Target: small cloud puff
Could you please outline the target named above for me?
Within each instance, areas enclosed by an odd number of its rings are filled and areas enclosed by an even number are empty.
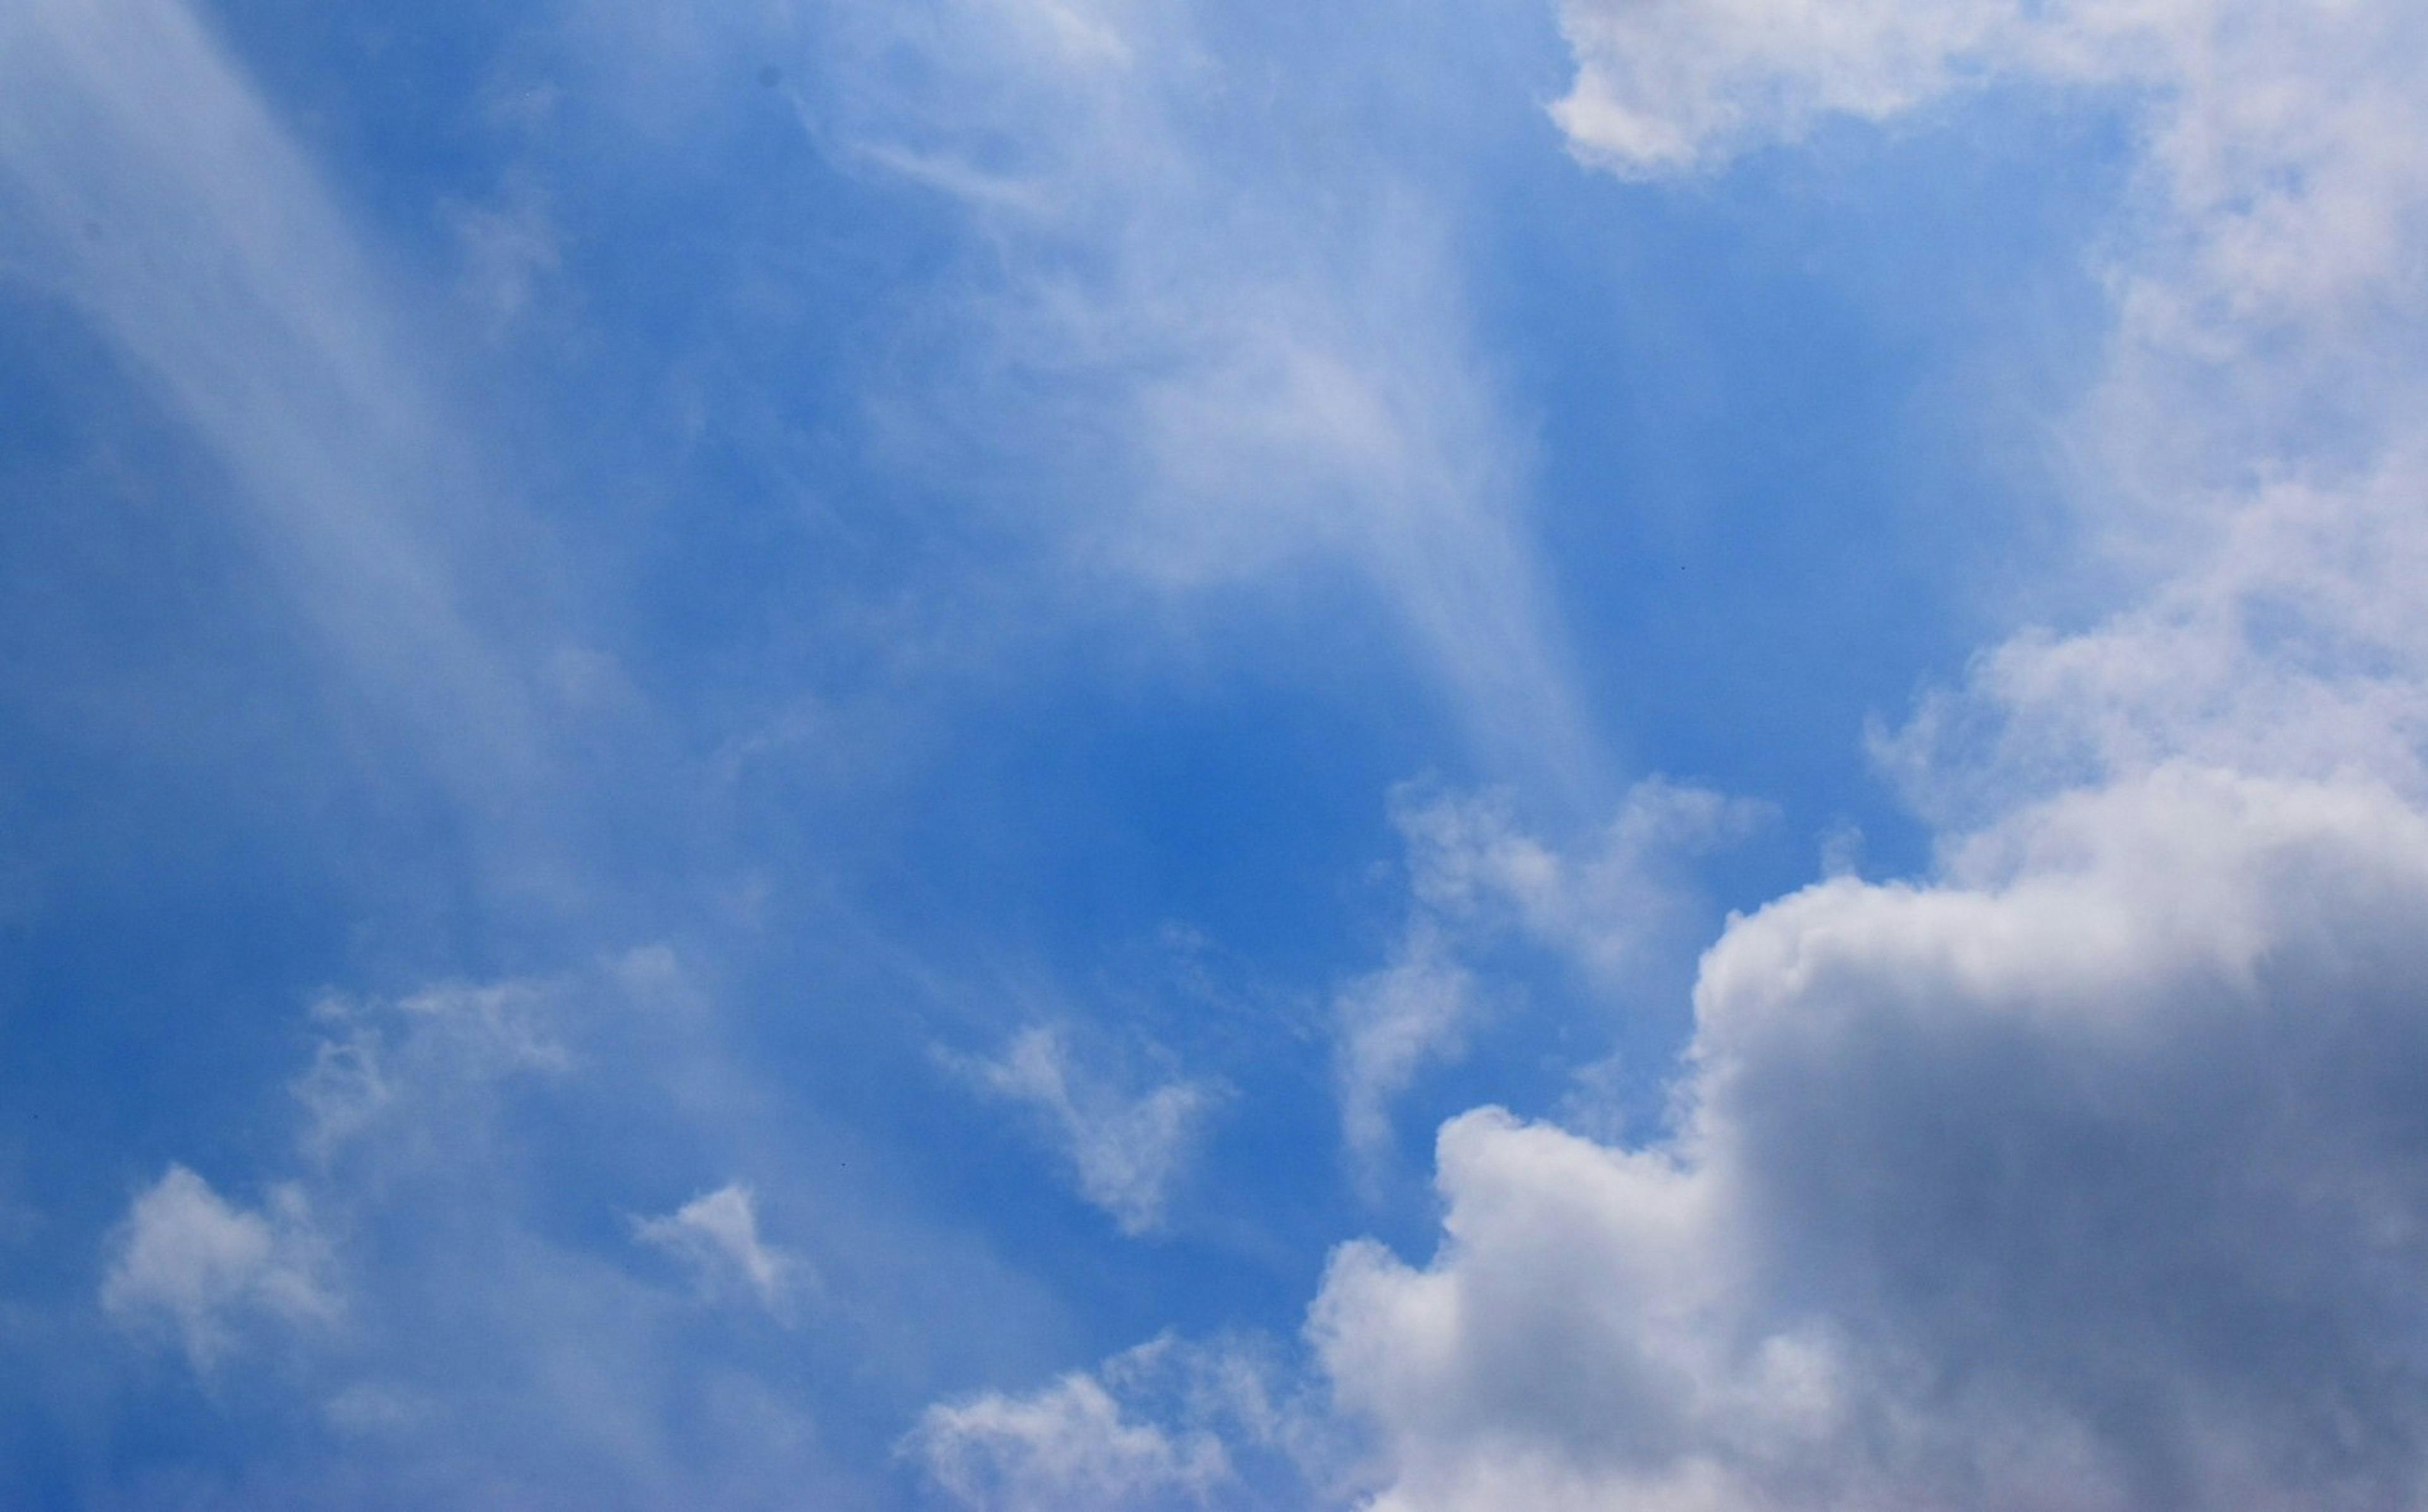
[[[705,1289],[715,1291],[731,1279],[739,1278],[760,1304],[780,1321],[790,1321],[795,1297],[812,1274],[802,1260],[761,1239],[755,1195],[749,1186],[736,1181],[693,1199],[669,1214],[633,1220],[634,1239],[676,1257],[692,1268]]]
[[[956,1062],[983,1089],[1036,1111],[1058,1149],[1071,1163],[1081,1196],[1111,1216],[1123,1233],[1138,1237],[1162,1228],[1170,1191],[1185,1166],[1206,1119],[1222,1096],[1216,1083],[1178,1079],[1136,1094],[1079,1062],[1055,1026],[1034,1026],[1017,1034],[998,1059]]]
[[[1093,1372],[1073,1372],[1026,1395],[989,1392],[961,1402],[931,1405],[902,1446],[939,1489],[963,1505],[996,1512],[1109,1512],[1236,1504],[1243,1487],[1224,1437],[1245,1447],[1275,1439],[1282,1423],[1267,1395],[1260,1362],[1236,1350],[1188,1345],[1166,1336],[1112,1358]]]
[[[322,1279],[327,1255],[300,1189],[285,1185],[273,1191],[266,1212],[233,1207],[189,1168],[173,1163],[156,1185],[139,1195],[110,1241],[110,1257],[100,1293],[102,1307],[120,1325],[138,1333],[167,1328],[197,1372],[206,1373],[238,1343],[242,1330],[250,1324],[324,1325],[335,1321],[341,1309]]]

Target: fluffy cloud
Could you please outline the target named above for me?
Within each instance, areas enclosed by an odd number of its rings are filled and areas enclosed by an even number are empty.
[[[705,1283],[714,1288],[727,1276],[739,1277],[762,1305],[780,1319],[790,1315],[794,1296],[806,1272],[797,1258],[763,1241],[760,1235],[755,1195],[748,1186],[735,1182],[698,1196],[669,1214],[634,1221],[635,1239],[681,1258],[697,1271]]]
[[[937,1486],[965,1505],[1010,1512],[1069,1508],[1098,1512],[1201,1503],[1230,1475],[1221,1442],[1206,1434],[1177,1439],[1154,1423],[1127,1421],[1105,1388],[1090,1375],[1075,1374],[1026,1398],[990,1394],[967,1403],[930,1407],[910,1442]]]
[[[2120,319],[2118,419],[2227,447],[2321,442],[2317,389],[2352,385],[2341,397],[2380,408],[2388,362],[2410,366],[2407,342],[2384,321],[2415,322],[2426,275],[2414,251],[2428,204],[2428,106],[2410,86],[2428,29],[2417,8],[2384,0],[2290,8],[2252,0],[2151,0],[2123,5],[2011,0],[1870,0],[1825,7],[1790,0],[1564,0],[1560,11],[1578,60],[1575,84],[1553,111],[1578,154],[1626,174],[1651,177],[1714,165],[1747,148],[1795,138],[1823,116],[1883,120],[1968,84],[1994,78],[2118,90],[2140,110],[2141,219],[2113,249]],[[2213,385],[2207,417],[2143,386],[2186,358],[2212,368],[2199,381],[2179,367],[2162,376]],[[2306,388],[2305,416],[2281,410],[2255,430],[2251,388],[2284,403]],[[2145,480],[2175,494],[2184,478]],[[2242,388],[2231,414],[2217,406]],[[2176,466],[2198,461],[2170,449]]]
[[[293,1086],[300,1148],[291,1174],[254,1210],[231,1202],[180,1165],[139,1198],[105,1248],[100,1296],[106,1314],[134,1337],[169,1339],[192,1358],[220,1403],[241,1410],[272,1394],[297,1427],[221,1485],[197,1469],[198,1495],[275,1505],[513,1505],[539,1497],[601,1506],[859,1504],[865,1480],[837,1468],[799,1388],[734,1364],[745,1350],[795,1363],[818,1341],[787,1326],[820,1285],[808,1259],[767,1235],[764,1214],[807,1210],[797,1145],[740,1153],[699,1128],[703,1107],[730,1118],[748,1095],[699,1032],[706,1012],[671,951],[649,947],[555,978],[447,982],[393,997],[328,996],[313,1008],[320,1049]],[[592,1180],[580,1162],[620,1146],[681,1167],[762,1156],[781,1196],[728,1184],[661,1214],[622,1221],[639,1179]],[[961,1276],[922,1293],[927,1315],[947,1312],[985,1286]],[[731,1310],[695,1306],[649,1251],[686,1268],[703,1294],[746,1303]],[[907,1244],[884,1258],[915,1287],[930,1253]],[[993,1297],[966,1304],[986,1316],[1017,1310]],[[316,1345],[273,1354],[282,1340]]]
[[[1361,1244],[1337,1254],[1310,1325],[1340,1405],[1381,1437],[1386,1508],[1981,1504],[2063,1507],[2403,1505],[2428,1488],[2428,1366],[2416,1278],[2428,1262],[2428,1123],[2420,1113],[2428,1081],[2428,821],[2381,788],[2288,784],[2172,766],[2141,781],[2037,808],[1963,849],[1938,886],[1823,883],[1733,926],[1705,962],[1688,1113],[1670,1141],[1616,1150],[1487,1110],[1452,1121],[1440,1135],[1445,1244],[1421,1269]]]
[[[1061,1032],[1051,1026],[1035,1026],[1016,1035],[999,1058],[967,1063],[961,1068],[986,1091],[1025,1106],[1039,1117],[1058,1151],[1070,1162],[1080,1195],[1111,1216],[1124,1234],[1144,1235],[1162,1227],[1169,1190],[1183,1169],[1206,1117],[1221,1098],[1220,1088],[1209,1082],[1181,1079],[1133,1093],[1075,1061]]]
[[[1580,76],[1554,114],[1582,153],[1624,172],[1650,174],[1693,168],[1751,140],[1798,134],[1816,116],[1834,112],[1879,120],[1948,87],[1959,61],[2004,31],[2018,8],[2010,0],[1864,0],[1824,6],[1795,0],[1569,0],[1561,7],[1562,25],[1579,58]]]
[[[1031,1507],[1092,1512],[1184,1506],[1244,1507],[1327,1502],[1306,1471],[1321,1460],[1315,1420],[1304,1404],[1284,1390],[1272,1353],[1239,1338],[1194,1345],[1166,1335],[1107,1359],[1092,1371],[1070,1373],[1025,1395],[994,1392],[929,1407],[903,1446],[936,1487],[965,1505],[1013,1512]]]
[[[172,1165],[156,1184],[138,1195],[114,1238],[100,1297],[107,1314],[138,1333],[167,1326],[197,1371],[207,1372],[238,1342],[244,1328],[254,1324],[321,1325],[335,1321],[340,1309],[322,1280],[326,1252],[300,1189],[278,1187],[265,1211],[241,1210],[223,1199],[199,1175],[181,1165]]]

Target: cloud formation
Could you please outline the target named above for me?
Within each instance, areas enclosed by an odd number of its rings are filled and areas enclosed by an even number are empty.
[[[326,1250],[300,1188],[280,1186],[264,1211],[248,1211],[230,1204],[190,1169],[173,1163],[155,1185],[137,1195],[113,1239],[99,1298],[106,1311],[123,1325],[139,1333],[166,1326],[197,1372],[208,1374],[255,1325],[325,1325],[337,1320],[341,1307],[325,1283]]]
[[[1321,1475],[1322,1448],[1310,1434],[1318,1425],[1306,1405],[1283,1392],[1271,1353],[1238,1339],[1193,1345],[1167,1334],[1108,1358],[1091,1371],[1068,1373],[1027,1393],[991,1392],[929,1407],[902,1445],[936,1488],[972,1508],[1121,1512],[1170,1507],[1239,1507],[1331,1502],[1329,1495],[1311,1488]]]
[[[1174,1080],[1134,1093],[1075,1061],[1060,1029],[1042,1024],[1018,1032],[998,1058],[970,1062],[962,1067],[980,1088],[1025,1107],[1038,1118],[1058,1155],[1069,1162],[1080,1195],[1111,1217],[1124,1234],[1138,1236],[1156,1232],[1164,1223],[1167,1200],[1222,1094],[1209,1081]]]
[[[922,430],[936,451],[976,435],[1053,477],[1061,553],[1094,598],[1130,604],[1139,586],[1176,597],[1246,583],[1275,592],[1345,564],[1394,614],[1412,652],[1487,762],[1585,791],[1597,774],[1555,617],[1527,536],[1529,451],[1475,351],[1443,215],[1380,153],[1353,178],[1310,179],[1295,147],[1304,124],[1248,107],[1250,88],[1198,33],[1223,19],[1184,5],[924,0],[914,5],[839,8],[812,131],[837,162],[925,187],[962,209],[989,249],[982,276],[940,303],[977,359],[928,386],[916,403],[969,416],[950,437]],[[1037,435],[1055,437],[1052,457],[1030,455]],[[1209,137],[1209,120],[1239,128]]]
[[[77,307],[234,479],[238,517],[315,636],[336,652],[349,690],[406,736],[460,799],[485,805],[530,772],[535,753],[526,688],[469,611],[461,548],[489,531],[505,512],[476,478],[464,442],[429,394],[428,354],[408,338],[397,301],[320,180],[202,17],[178,0],[35,1],[0,16],[0,200],[17,222],[10,272]]]
[[[1439,1141],[1444,1246],[1421,1268],[1363,1244],[1337,1255],[1309,1327],[1342,1407],[1379,1431],[1390,1471],[1379,1507],[2394,1505],[2418,1496],[2428,1475],[2415,1426],[2428,1392],[2412,1278],[2428,1260],[2428,1188],[2418,1178],[2428,1029],[2415,994],[2428,956],[2428,822],[2383,789],[2284,784],[2173,766],[2139,783],[2071,796],[1976,839],[1930,886],[1830,880],[1734,925],[1704,964],[1686,1115],[1669,1140],[1624,1150],[1485,1110],[1451,1122]]]
[[[1335,997],[1336,1070],[1345,1147],[1370,1178],[1392,1146],[1390,1106],[1430,1063],[1455,1059],[1488,1009],[1492,991],[1468,964],[1469,956],[1513,935],[1563,957],[1597,990],[1609,990],[1667,939],[1685,915],[1684,858],[1742,837],[1764,818],[1761,805],[1730,800],[1711,790],[1653,777],[1632,786],[1610,822],[1571,854],[1550,847],[1519,825],[1508,792],[1458,796],[1411,783],[1393,794],[1392,818],[1406,848],[1411,905],[1387,964],[1347,984]]]
[[[754,1194],[748,1186],[734,1181],[693,1199],[667,1215],[636,1219],[632,1227],[637,1241],[676,1256],[694,1268],[707,1287],[715,1288],[728,1276],[738,1277],[761,1305],[781,1320],[790,1316],[796,1293],[806,1272],[797,1258],[762,1240]]]
[[[1175,1437],[1157,1424],[1126,1420],[1112,1396],[1091,1374],[1072,1374],[1032,1395],[1014,1398],[998,1393],[927,1409],[910,1443],[938,1488],[965,1506],[999,1512],[1104,1512],[1204,1504],[1210,1492],[1231,1480],[1222,1444],[1209,1434]]]
[[[1230,1087],[1107,1068],[1099,1025],[1058,1020],[955,1065],[1003,1107],[905,1107],[934,1094],[920,1029],[887,1030],[919,967],[1023,932],[1099,936],[1110,907],[1035,887],[1031,918],[954,870],[993,838],[970,818],[1072,800],[1016,752],[855,789],[834,774],[897,763],[888,719],[832,760],[816,719],[767,753],[799,788],[724,781],[731,835],[682,791],[696,750],[760,748],[727,725],[826,652],[771,650],[832,610],[899,676],[897,626],[1031,575],[1023,602],[1168,626],[1173,607],[1252,593],[1370,595],[1508,796],[1403,789],[1409,898],[1383,951],[1347,964],[1271,928],[1327,1019],[1208,1058],[1260,1095],[1288,1082],[1265,1149],[1322,1149],[1335,1108],[1352,1160],[1379,1163],[1396,1114],[1517,994],[1513,952],[1616,1006],[1647,992],[1690,909],[1679,862],[1759,816],[1714,792],[1635,787],[1606,827],[1536,830],[1616,786],[1598,777],[1529,518],[1534,464],[1500,350],[1472,320],[1555,239],[1625,224],[1531,182],[1477,198],[1536,238],[1488,271],[1437,167],[1470,123],[1430,105],[1419,130],[1338,102],[1337,87],[1401,67],[1391,7],[1240,46],[1252,10],[1179,0],[945,0],[678,12],[575,6],[557,30],[620,26],[681,55],[664,72],[714,73],[725,26],[806,54],[791,73],[753,57],[698,146],[748,189],[634,168],[593,81],[513,83],[540,118],[586,122],[519,168],[413,118],[450,163],[400,171],[400,117],[320,122],[396,177],[324,186],[199,8],[173,0],[33,0],[0,16],[0,202],[10,285],[66,305],[222,466],[252,538],[347,675],[448,773],[416,844],[483,851],[490,891],[451,861],[347,854],[420,902],[325,920],[319,945],[213,939],[325,981],[332,961],[423,991],[323,1000],[298,1114],[293,1179],[180,1166],[121,1210],[113,1184],[73,1251],[74,1325],[165,1341],[216,1388],[273,1341],[315,1342],[247,1384],[311,1427],[235,1446],[191,1485],[267,1505],[883,1504],[891,1469],[975,1507],[2378,1507],[2428,1498],[2417,1278],[2428,1259],[2428,21],[2395,0],[1558,0],[1577,67],[1556,119],[1576,156],[1634,181],[1712,172],[1833,120],[1960,119],[1977,88],[2056,90],[2117,113],[2135,164],[2095,259],[2114,300],[2100,378],[2057,428],[2085,537],[2083,579],[2121,585],[2086,614],[1992,647],[1878,745],[1942,852],[1927,874],[1891,883],[1840,875],[1731,921],[1703,961],[1672,1124],[1634,1144],[1481,1109],[1437,1142],[1444,1236],[1432,1255],[1337,1251],[1308,1316],[1304,1396],[1263,1362],[1169,1341],[1056,1374],[1109,1319],[1302,1296],[1316,1253],[1344,1231],[1323,1179],[1224,1172],[1254,1219],[1200,1244],[1119,1244],[1161,1230]],[[834,380],[763,435],[686,415],[682,463],[617,486],[678,495],[605,593],[658,680],[575,642],[534,576],[478,610],[497,549],[468,440],[374,241],[341,207],[425,214],[492,338],[597,301],[564,394],[505,396],[539,444],[582,452],[629,417],[611,393],[682,384],[669,350],[751,321],[771,348],[735,384]],[[1009,1109],[1111,1225],[1068,1278],[1015,1276],[987,1252],[1025,1223],[932,1175]],[[787,595],[795,494],[921,495],[837,529],[834,581],[931,529],[952,570],[844,588],[857,609],[767,610]],[[935,712],[976,744],[1087,723],[1099,690],[1056,667],[1009,667],[976,705]],[[1218,760],[1153,772],[1148,806],[1203,820],[1214,781],[1288,787],[1293,821],[1337,802],[1321,774]],[[645,297],[670,252],[732,241],[734,310]],[[569,756],[582,708],[641,711],[648,783]],[[635,919],[708,956],[755,1008],[714,1010],[667,949],[593,960]],[[843,208],[799,236],[774,187],[799,124]],[[600,836],[597,866],[533,841],[546,787]],[[481,52],[402,19],[392,56],[435,71]],[[1140,747],[1196,743],[1142,692]],[[728,606],[722,566],[746,555],[771,580]],[[836,343],[887,348],[877,372],[826,370]],[[793,808],[870,809],[832,839]],[[0,1333],[32,1339],[33,1305],[0,1304]],[[1372,703],[1342,696],[1325,718],[1377,728]]]

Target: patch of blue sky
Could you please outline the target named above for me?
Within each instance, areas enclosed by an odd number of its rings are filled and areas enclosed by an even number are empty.
[[[12,1493],[38,1504],[386,1493],[406,1503],[471,1486],[754,1499],[754,1467],[810,1465],[878,1505],[917,1496],[893,1448],[926,1402],[1091,1363],[1162,1330],[1294,1332],[1334,1244],[1372,1231],[1423,1250],[1427,1131],[1480,1101],[1549,1115],[1614,1050],[1639,1121],[1675,1072],[1695,953],[1720,920],[1814,877],[1828,834],[1859,827],[1875,874],[1921,871],[1928,841],[1864,755],[1865,718],[1895,720],[2041,590],[2055,511],[2032,447],[2097,356],[2107,313],[2078,250],[2118,192],[2117,127],[1993,92],[1923,136],[1846,127],[1686,191],[1627,186],[1581,170],[1542,111],[1570,66],[1547,9],[1490,4],[1412,25],[1399,7],[1139,8],[1171,56],[1107,65],[1084,27],[1009,63],[925,12],[336,8],[234,3],[201,11],[360,252],[359,267],[306,268],[397,336],[368,380],[415,391],[439,438],[335,425],[339,452],[431,446],[444,457],[370,460],[432,533],[454,626],[405,644],[286,514],[238,497],[318,480],[163,399],[157,351],[77,307],[57,229],[0,306],[7,579],[0,991],[11,1201],[40,1219],[5,1239]],[[566,1078],[506,1078],[451,1161],[326,1180],[361,1320],[313,1363],[194,1373],[119,1341],[90,1301],[128,1198],[179,1162],[246,1211],[304,1169],[293,1086],[332,1035],[308,1012],[331,989],[371,1002],[512,978],[573,1002]],[[1408,907],[1392,788],[1509,789],[1522,825],[1578,850],[1651,772],[1772,805],[1772,819],[1691,864],[1692,919],[1616,988],[1540,942],[1478,947],[1495,980],[1462,1062],[1419,1072],[1394,1105],[1390,1179],[1365,1191],[1340,1148],[1332,1000],[1389,955]],[[1125,1236],[1023,1115],[953,1067],[1052,1021],[1136,1089],[1191,1076],[1220,1089],[1157,1232]],[[631,1225],[742,1175],[823,1280],[793,1331],[692,1306],[681,1267],[636,1252]],[[614,964],[663,944],[682,984],[637,988]],[[699,1023],[634,1022],[618,1001],[691,995]]]

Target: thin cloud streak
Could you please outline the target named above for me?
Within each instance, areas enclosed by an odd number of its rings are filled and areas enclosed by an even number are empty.
[[[196,14],[178,0],[32,0],[0,22],[0,194],[20,218],[26,269],[81,308],[230,472],[257,543],[351,675],[369,685],[468,803],[495,811],[501,789],[529,780],[539,754],[532,707],[509,659],[468,618],[451,558],[496,506],[469,463],[472,450],[430,397],[380,279],[316,175]]]

